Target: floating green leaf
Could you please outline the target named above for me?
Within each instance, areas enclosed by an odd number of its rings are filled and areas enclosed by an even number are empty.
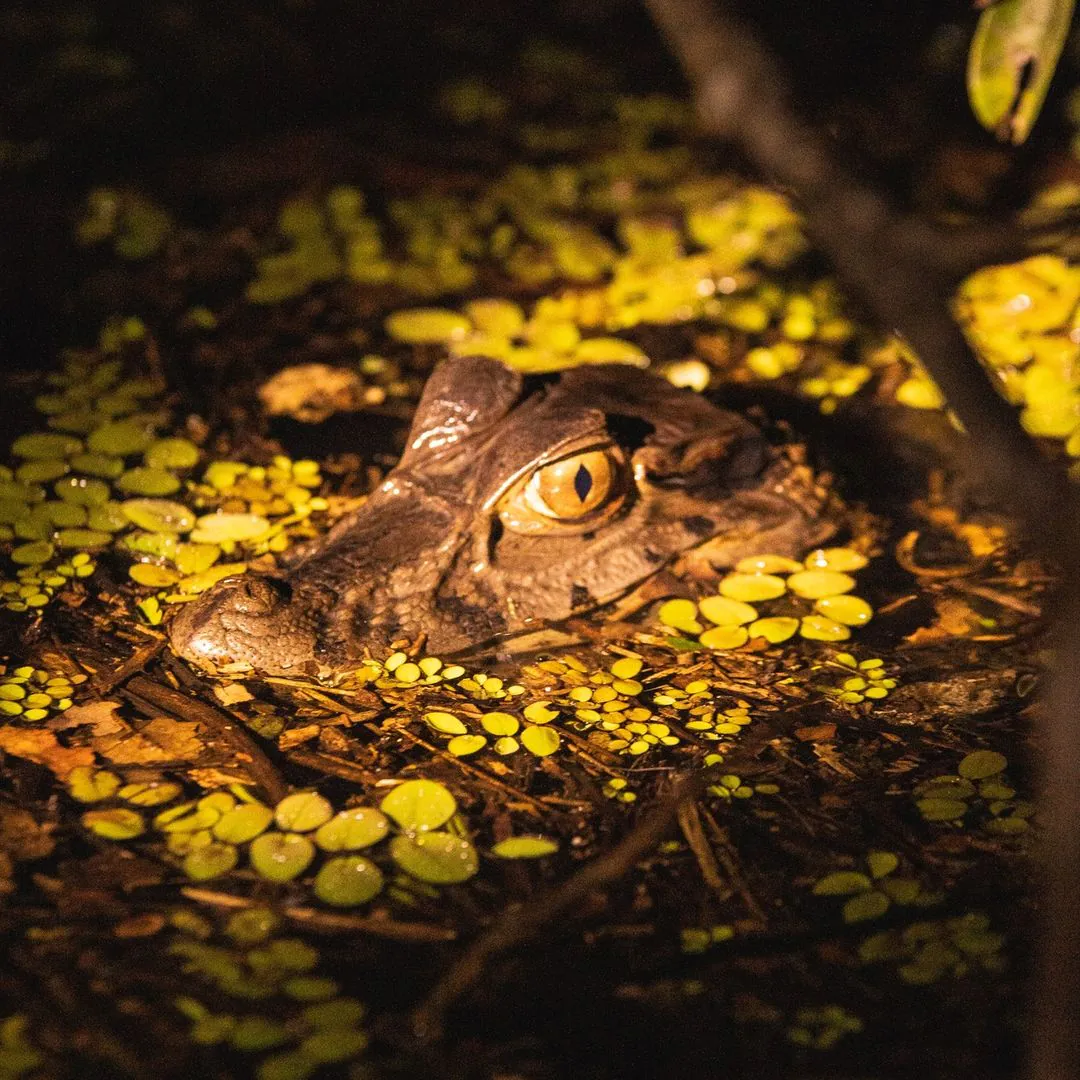
[[[447,745],[447,750],[455,756],[460,757],[468,756],[481,750],[487,745],[487,737],[477,734],[464,734],[452,738]]]
[[[389,821],[383,813],[372,807],[354,807],[339,812],[330,820],[318,828],[314,838],[317,845],[324,851],[347,851],[363,849],[380,841],[389,832]]]
[[[423,308],[395,312],[386,318],[385,325],[387,333],[398,340],[411,344],[440,344],[463,338],[472,328],[470,321],[464,316],[450,309]]]
[[[239,1018],[229,1037],[230,1043],[234,1049],[246,1052],[256,1052],[273,1048],[289,1041],[291,1034],[286,1024],[268,1017],[252,1015]]]
[[[1005,756],[997,752],[989,750],[979,750],[965,756],[960,763],[957,771],[962,778],[971,781],[980,781],[1003,772],[1008,763]]]
[[[894,853],[886,851],[872,851],[867,854],[866,860],[872,877],[877,880],[890,874],[899,866],[899,859]]]
[[[82,450],[83,446],[81,440],[69,435],[48,432],[27,433],[17,437],[11,445],[11,451],[13,455],[34,460],[43,460],[65,458]]]
[[[234,868],[238,861],[238,850],[232,843],[215,842],[202,847],[195,848],[186,855],[183,862],[183,868],[188,877],[197,881],[209,880],[227,873]]]
[[[282,799],[277,805],[274,815],[279,828],[295,832],[312,832],[330,820],[334,810],[327,799],[314,792],[297,792]]]
[[[396,787],[385,796],[380,804],[380,809],[406,831],[421,832],[436,829],[450,819],[456,811],[456,803],[451,793],[442,785],[433,781],[420,779],[406,781]]]
[[[176,584],[181,578],[179,572],[171,568],[152,563],[135,563],[128,568],[128,573],[132,580],[141,585],[151,588],[165,588]]]
[[[268,880],[279,882],[289,881],[303,873],[310,865],[316,854],[315,845],[306,836],[296,833],[267,832],[257,837],[249,846],[249,858],[252,866],[260,875]]]
[[[842,910],[843,919],[847,923],[852,923],[877,918],[884,914],[890,906],[890,899],[883,893],[874,888],[850,897],[844,904]]]
[[[109,485],[102,480],[78,476],[70,476],[58,481],[53,485],[53,489],[59,499],[65,502],[80,506],[101,506],[109,500],[110,490]]]
[[[506,838],[492,846],[491,853],[496,856],[505,859],[528,859],[545,857],[554,853],[558,850],[558,843],[548,837],[523,835]]]
[[[52,544],[44,540],[37,540],[18,546],[12,550],[10,556],[13,562],[23,565],[31,565],[45,563],[53,557],[55,549]]]
[[[967,810],[967,804],[959,800],[935,797],[929,797],[916,800],[916,805],[924,819],[931,821],[946,821],[957,820],[963,817]]]
[[[142,817],[136,811],[122,808],[86,811],[82,816],[81,820],[84,827],[102,838],[112,840],[129,840],[139,836],[144,832],[145,826]]]
[[[121,778],[116,774],[107,770],[96,769],[91,766],[78,766],[69,773],[67,779],[68,791],[72,798],[85,803],[100,801],[112,797],[121,786]],[[9,685],[0,686],[0,691],[9,690]],[[4,698],[11,698],[14,694],[0,694]],[[10,686],[10,690],[21,690],[21,687]]]
[[[558,731],[550,727],[529,725],[524,728],[519,737],[523,746],[536,756],[541,757],[547,756],[555,752],[561,744],[561,739]]]
[[[221,512],[202,516],[197,520],[195,529],[190,538],[197,543],[218,544],[227,541],[243,542],[263,537],[269,532],[270,524],[266,518],[258,514]]]
[[[349,997],[340,997],[333,1000],[309,1005],[302,1010],[302,1018],[314,1028],[321,1029],[355,1027],[362,1021],[366,1011],[361,1002]]]
[[[180,480],[172,473],[163,469],[146,466],[137,466],[124,472],[116,481],[117,488],[127,494],[155,497],[173,494],[181,488]]]
[[[903,905],[914,903],[920,896],[922,889],[920,882],[914,879],[890,877],[877,883],[878,888],[895,903]]]
[[[373,862],[361,856],[339,856],[326,861],[315,876],[313,890],[316,896],[326,904],[343,907],[356,906],[367,902],[376,896],[382,889],[384,881],[383,874]]]
[[[87,440],[87,447],[91,452],[113,456],[125,456],[142,452],[154,441],[153,429],[155,425],[155,418],[142,415],[136,415],[124,419],[103,424],[91,432]]]
[[[148,466],[161,469],[180,469],[189,468],[197,463],[199,456],[198,447],[187,439],[176,437],[156,439],[144,452],[144,463]]]
[[[289,1052],[266,1057],[259,1064],[256,1070],[257,1080],[308,1080],[319,1067],[318,1063],[297,1051]]]
[[[465,735],[468,730],[464,723],[459,718],[448,712],[436,710],[424,712],[423,719],[427,725],[440,734],[456,735]]]
[[[390,849],[391,855],[398,866],[414,877],[427,883],[439,885],[460,883],[474,876],[478,869],[478,857],[475,849],[469,841],[445,832],[422,832],[413,837],[401,835],[393,838]]]
[[[128,520],[137,527],[153,533],[182,533],[190,531],[195,526],[195,514],[184,504],[162,498],[130,498],[120,504],[123,513]]]
[[[100,453],[87,452],[73,455],[69,460],[72,468],[81,473],[110,480],[115,479],[121,475],[124,470],[123,458]]]
[[[368,1038],[364,1032],[346,1028],[332,1028],[311,1034],[299,1044],[298,1051],[306,1059],[324,1064],[346,1061],[361,1053],[367,1046]]]
[[[871,888],[871,880],[866,874],[856,871],[837,871],[827,875],[816,882],[812,890],[815,895],[829,895],[834,896],[847,895],[863,891]]]
[[[226,811],[212,828],[214,836],[219,840],[234,844],[247,843],[263,833],[270,825],[274,818],[274,813],[270,808],[260,803],[245,803]]]

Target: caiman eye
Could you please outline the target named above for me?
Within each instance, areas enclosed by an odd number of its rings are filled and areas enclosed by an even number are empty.
[[[625,492],[621,482],[625,464],[614,449],[600,449],[583,452],[538,468],[523,482],[506,494],[499,508],[500,518],[505,526],[516,531],[532,533],[549,530],[560,525],[594,524],[615,511],[621,505]]]

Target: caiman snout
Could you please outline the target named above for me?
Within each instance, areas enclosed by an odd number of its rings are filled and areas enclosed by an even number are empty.
[[[196,663],[212,668],[239,663],[265,670],[271,667],[281,671],[300,671],[312,660],[315,635],[309,620],[292,602],[292,590],[287,582],[276,578],[249,574],[222,579],[212,591],[179,611],[170,628],[170,643],[177,653]]]
[[[238,614],[257,616],[268,616],[290,600],[292,591],[287,582],[281,580],[251,575],[243,575],[224,579],[220,584],[227,592],[231,586],[230,604]]]

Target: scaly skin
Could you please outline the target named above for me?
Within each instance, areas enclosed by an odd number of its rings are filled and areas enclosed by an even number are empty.
[[[822,512],[826,497],[806,467],[766,443],[760,431],[744,419],[650,373],[617,365],[574,368],[532,390],[522,376],[487,358],[445,360],[428,381],[401,461],[366,503],[338,523],[298,564],[279,577],[246,575],[223,582],[179,613],[170,627],[171,646],[180,655],[206,668],[240,662],[266,673],[324,675],[356,665],[366,647],[384,647],[393,640],[426,634],[428,651],[443,655],[603,605],[621,596],[681,555],[707,544],[709,560],[719,568],[758,552],[793,554],[822,539],[832,529]],[[594,511],[570,520],[533,512],[535,501],[521,494],[537,471],[591,450],[612,463],[611,495]]]

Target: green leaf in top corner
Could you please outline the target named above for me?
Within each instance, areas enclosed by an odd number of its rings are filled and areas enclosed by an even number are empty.
[[[981,125],[1003,139],[1018,145],[1026,140],[1039,114],[1070,27],[1075,0],[998,0],[982,11],[968,55],[967,82],[969,100],[973,111]]]

